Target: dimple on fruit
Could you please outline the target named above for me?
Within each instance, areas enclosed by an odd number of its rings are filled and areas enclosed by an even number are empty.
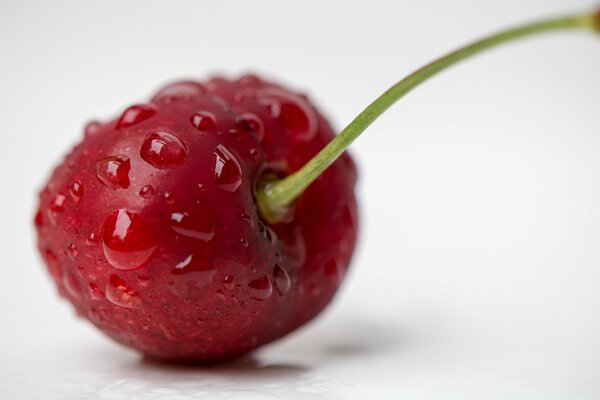
[[[287,334],[316,316],[332,299],[348,268],[357,237],[357,214],[354,190],[357,169],[344,150],[368,126],[393,103],[429,77],[463,59],[498,44],[535,33],[559,29],[578,28],[599,29],[600,14],[584,14],[542,21],[502,32],[450,53],[406,77],[377,99],[337,136],[325,119],[306,97],[251,74],[235,80],[214,78],[204,83],[185,81],[166,86],[145,103],[130,106],[111,122],[87,124],[84,138],[55,170],[40,195],[39,208],[35,217],[39,249],[61,295],[69,300],[78,312],[112,338],[147,355],[166,360],[211,362],[232,359]]]

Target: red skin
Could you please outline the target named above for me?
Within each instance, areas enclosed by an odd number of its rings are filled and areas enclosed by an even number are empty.
[[[347,270],[356,240],[355,167],[349,155],[343,155],[305,191],[295,204],[290,222],[269,225],[259,216],[253,193],[258,181],[267,173],[286,175],[300,168],[335,136],[328,122],[301,96],[251,75],[232,81],[216,78],[206,84],[184,82],[168,86],[156,95],[150,103],[130,109],[119,118],[104,124],[89,124],[84,138],[55,170],[40,196],[40,206],[35,218],[39,249],[61,294],[75,306],[77,312],[115,340],[151,356],[166,360],[211,362],[232,359],[288,333],[315,317],[331,300]]]

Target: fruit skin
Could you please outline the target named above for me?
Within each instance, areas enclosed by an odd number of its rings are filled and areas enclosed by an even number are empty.
[[[267,174],[286,175],[300,168],[334,137],[333,129],[306,98],[250,74],[234,81],[216,77],[204,84],[188,81],[175,83],[159,91],[150,102],[128,108],[119,118],[103,124],[94,122],[86,127],[85,137],[57,167],[42,192],[35,220],[39,249],[61,295],[71,301],[77,312],[112,338],[150,356],[166,360],[212,362],[231,359],[282,336],[311,320],[330,302],[346,272],[355,245],[357,228],[354,188],[357,172],[349,155],[343,155],[303,193],[293,206],[289,221],[271,226],[260,219],[253,195],[259,180]]]

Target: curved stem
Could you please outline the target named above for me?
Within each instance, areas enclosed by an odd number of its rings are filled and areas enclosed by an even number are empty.
[[[596,29],[600,31],[600,13],[594,14],[589,13],[549,19],[521,26],[495,34],[454,51],[428,64],[409,75],[394,85],[369,105],[324,148],[313,158],[299,170],[280,180],[267,180],[260,185],[257,190],[257,202],[263,216],[270,222],[279,222],[285,214],[288,206],[324,171],[335,161],[356,138],[376,119],[393,104],[418,85],[436,74],[469,57],[500,44],[531,35],[544,32],[568,29]]]

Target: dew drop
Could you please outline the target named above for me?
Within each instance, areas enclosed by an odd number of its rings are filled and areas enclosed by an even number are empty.
[[[132,270],[140,267],[147,262],[156,248],[156,244],[149,227],[144,223],[138,215],[124,209],[121,209],[107,217],[104,223],[102,233],[102,241],[104,254],[109,263],[115,268],[121,270]]]
[[[154,194],[154,189],[152,185],[146,185],[142,187],[139,192],[140,197],[147,199],[151,198]]]
[[[138,104],[130,107],[125,110],[119,119],[116,126],[117,129],[126,128],[132,126],[150,118],[156,114],[156,110],[150,106],[146,105]]]
[[[256,279],[252,281],[248,284],[249,292],[250,297],[257,300],[262,301],[266,300],[272,295],[273,289],[271,281],[268,276],[264,276],[264,277]]]
[[[182,163],[186,155],[186,148],[182,141],[174,135],[168,132],[160,131],[156,131],[147,136],[140,150],[140,154],[143,159],[150,164],[159,169],[164,169],[173,167]]]
[[[94,245],[99,243],[100,242],[100,238],[93,232],[91,232],[86,239],[86,244],[89,245]]]
[[[243,238],[241,238],[240,241],[241,245],[246,248],[250,245],[249,244],[247,240]]]
[[[251,156],[254,160],[259,160],[260,158],[260,151],[256,148],[251,148],[249,152]]]
[[[175,200],[175,197],[173,193],[169,192],[165,192],[162,196],[163,200],[166,204],[174,204]]]
[[[132,288],[122,279],[113,274],[109,277],[109,281],[106,284],[105,288],[106,298],[111,302],[116,305],[128,308],[134,308],[132,309],[142,308],[142,300],[140,294]]]
[[[206,93],[206,88],[201,84],[196,82],[190,81],[184,81],[180,82],[176,82],[167,86],[163,88],[154,96],[153,101],[156,101],[168,99],[172,100],[176,98],[181,98],[185,100],[190,100],[194,97],[200,96]]]
[[[234,277],[231,275],[226,275],[223,280],[223,284],[226,290],[230,291],[234,289],[235,287]]]
[[[308,141],[312,139],[316,133],[318,128],[318,122],[316,114],[308,103],[300,96],[278,89],[268,89],[263,92],[259,101],[266,106],[270,112],[272,117],[294,137],[299,140]]]
[[[291,287],[291,280],[289,275],[286,270],[281,267],[280,265],[276,264],[273,271],[273,276],[275,287],[280,295],[284,295],[288,292]]]
[[[203,218],[191,216],[186,212],[176,212],[171,214],[171,226],[174,231],[182,235],[207,242],[213,238],[215,234],[214,229],[214,225],[210,222]]]
[[[202,111],[194,114],[191,118],[191,123],[197,130],[202,131],[209,131],[216,126],[216,118],[211,112]]]
[[[254,225],[254,223],[251,216],[248,214],[244,212],[242,212],[241,215],[242,219],[250,225],[250,227],[253,227]]]
[[[217,185],[223,189],[234,193],[242,183],[242,170],[238,161],[232,153],[223,145],[218,145],[214,152],[215,156],[215,165],[214,169],[215,173],[214,178]]]
[[[243,113],[236,118],[236,125],[243,131],[252,133],[256,136],[259,141],[262,141],[264,137],[264,123],[259,117],[252,113]]]
[[[70,189],[70,193],[73,200],[78,201],[83,196],[84,192],[83,184],[79,181],[75,181],[71,184]]]
[[[40,228],[43,226],[43,217],[41,209],[38,209],[35,216],[34,221],[35,226],[39,229]]]
[[[102,124],[96,121],[92,121],[87,124],[84,129],[84,133],[85,137],[93,135],[98,132]]]
[[[81,290],[79,284],[77,280],[73,274],[69,272],[68,272],[64,274],[63,279],[63,284],[66,290],[72,297],[79,298],[81,294]]]
[[[220,289],[217,289],[215,293],[217,298],[221,300],[224,300],[226,297],[224,292]]]
[[[50,211],[54,213],[63,212],[65,208],[66,199],[67,199],[65,195],[61,193],[57,193],[52,199],[50,203]]]
[[[104,159],[98,162],[96,166],[96,175],[99,181],[110,189],[115,190],[121,188],[128,188],[130,184],[129,173],[131,168],[129,156],[121,155],[116,155]]]
[[[71,260],[75,261],[76,257],[77,259],[78,251],[76,247],[75,244],[70,244],[70,245],[68,249],[68,253]]]
[[[98,300],[102,299],[105,295],[104,293],[95,283],[91,282],[88,287],[89,292],[92,298],[96,300]]]

